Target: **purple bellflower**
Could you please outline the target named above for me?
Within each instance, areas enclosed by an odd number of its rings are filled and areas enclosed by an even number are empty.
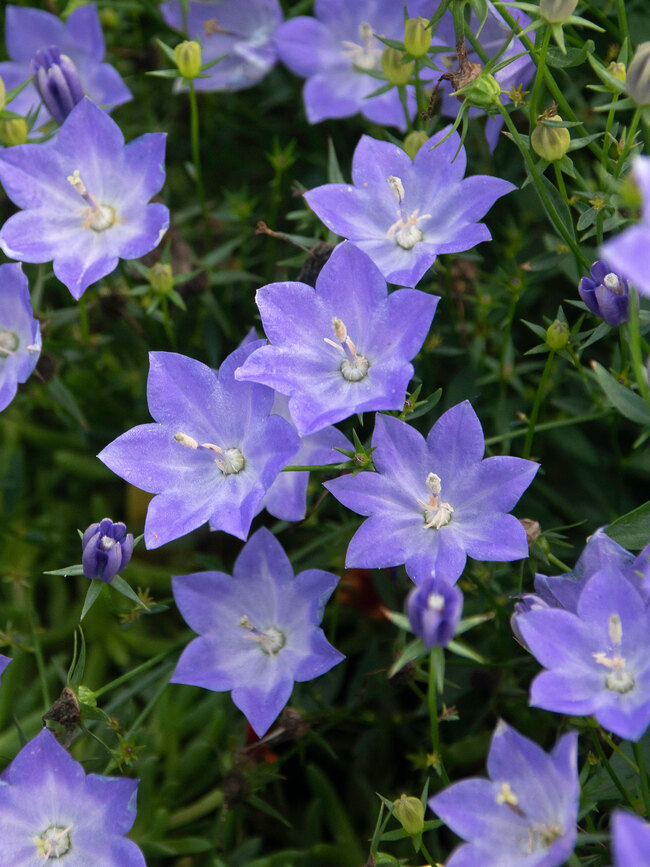
[[[5,655],[0,654],[0,677],[4,671],[9,664],[12,660],[8,657],[3,656]]]
[[[160,190],[165,180],[164,162],[165,134],[159,133],[145,134],[126,145],[119,127],[109,116],[85,97],[69,114],[56,137],[44,143],[15,146],[0,152],[0,179],[9,198],[22,210],[9,218],[0,231],[0,247],[8,257],[31,263],[53,262],[54,273],[78,300],[88,286],[110,273],[117,267],[119,258],[137,258],[152,250],[160,241],[168,227],[169,211],[162,203],[148,204],[149,199]]]
[[[184,619],[199,636],[185,648],[170,682],[199,686],[216,691],[232,691],[232,700],[245,715],[259,737],[264,735],[289,699],[295,682],[307,681],[324,674],[344,658],[327,640],[320,626],[324,607],[339,580],[334,574],[310,568],[296,576],[280,543],[266,528],[260,528],[248,541],[235,562],[232,576],[218,572],[206,572],[174,577],[172,583],[175,600]]]
[[[28,282],[20,264],[2,264],[0,268],[0,410],[4,409],[13,399],[17,391],[17,384],[25,382],[34,370],[41,351],[40,323],[34,317],[30,301]]]
[[[530,651],[545,669],[531,684],[530,705],[552,711],[581,716],[594,715],[602,727],[621,737],[635,741],[643,735],[650,723],[650,659],[647,653],[647,637],[650,632],[650,611],[639,593],[616,566],[609,564],[589,579],[580,596],[576,613],[558,609],[532,610],[518,618],[518,627]]]
[[[155,548],[188,533],[209,521],[211,530],[222,530],[243,539],[247,537],[253,517],[260,511],[263,498],[280,471],[300,448],[299,438],[292,426],[278,415],[271,415],[274,393],[266,386],[235,381],[234,372],[263,341],[254,341],[240,347],[224,360],[218,372],[195,360],[176,353],[151,352],[147,389],[149,408],[156,423],[136,426],[111,443],[97,456],[112,470],[131,484],[156,495],[149,505],[145,526],[146,548]]]
[[[325,119],[347,117],[360,112],[371,122],[405,128],[405,119],[397,88],[372,98],[366,98],[381,87],[382,82],[367,73],[380,71],[380,58],[385,46],[374,35],[401,40],[404,36],[404,4],[393,0],[315,0],[314,17],[298,16],[279,26],[274,37],[280,58],[291,71],[307,79],[303,93],[308,122],[317,123]],[[416,109],[411,86],[408,90],[411,114]]]
[[[580,794],[577,764],[577,733],[563,735],[550,754],[503,722],[499,722],[493,736],[487,761],[488,778],[470,778],[454,784],[429,800],[429,806],[452,830],[467,842],[458,847],[446,863],[447,867],[557,867],[565,863],[574,849],[577,837],[577,822]]]
[[[277,54],[273,39],[274,32],[282,20],[282,11],[278,0],[209,0],[202,2],[191,0],[187,20],[187,30],[184,29],[181,0],[167,0],[160,8],[166,23],[172,28],[201,43],[203,64],[222,57],[218,63],[206,71],[207,78],[195,79],[195,89],[207,91],[236,91],[256,85],[276,64]]]
[[[136,816],[136,802],[137,780],[86,774],[81,764],[73,759],[59,744],[51,731],[43,729],[36,737],[24,746],[0,778],[0,863],[14,867],[29,867],[57,859],[66,867],[87,867],[92,864],[107,867],[145,867],[144,856],[136,844],[124,836],[131,828]]]
[[[417,585],[409,592],[406,602],[407,613],[413,631],[429,649],[435,646],[445,647],[453,638],[462,613],[463,603],[463,595],[459,588],[443,578],[434,575],[417,581]]]
[[[62,124],[75,105],[83,99],[84,93],[77,69],[70,59],[54,45],[46,49],[38,51],[32,61],[33,84],[46,107],[57,123]]]
[[[134,542],[133,535],[126,532],[126,525],[121,522],[114,522],[110,519],[106,518],[99,522],[93,523],[85,531],[82,538],[82,562],[84,574],[87,578],[100,580],[106,583],[110,583],[114,577],[124,569],[130,560],[132,555]]]
[[[602,255],[617,275],[621,275],[634,284],[641,294],[650,297],[650,156],[637,156],[633,163],[632,172],[642,198],[642,207],[641,222],[631,226],[615,237],[607,241],[601,249]]]
[[[291,417],[300,435],[312,434],[331,424],[361,412],[382,409],[401,409],[413,371],[410,361],[420,349],[428,332],[439,298],[416,290],[401,290],[388,295],[386,283],[379,271],[365,254],[348,242],[336,248],[318,276],[315,288],[299,282],[273,283],[258,290],[256,300],[270,344],[257,350],[236,373],[237,379],[262,383],[288,396]]]
[[[509,513],[537,473],[538,464],[517,457],[497,456],[483,460],[484,440],[481,425],[469,402],[465,401],[444,413],[434,425],[426,439],[410,425],[391,416],[377,415],[372,441],[374,465],[377,471],[346,475],[325,483],[325,487],[345,506],[368,517],[350,542],[346,559],[346,567],[377,568],[405,565],[408,573],[416,578],[428,570],[453,581],[459,577],[469,556],[478,560],[509,561],[528,557],[528,547],[524,526]]]
[[[6,9],[5,30],[6,46],[10,61],[0,62],[0,76],[8,90],[39,74],[41,63],[39,52],[57,54],[64,61],[60,65],[68,86],[74,70],[84,92],[97,104],[109,110],[130,100],[132,95],[113,66],[103,62],[105,45],[96,6],[90,3],[74,9],[65,22],[44,10],[7,5]],[[10,110],[25,115],[39,104],[39,86],[28,85],[12,102]],[[49,102],[41,93],[45,106],[60,124],[60,119]],[[45,122],[45,113],[38,115],[37,124]]]
[[[612,327],[616,327],[622,323],[629,321],[630,315],[630,307],[629,288],[626,280],[614,273],[605,261],[599,260],[593,264],[590,270],[591,279],[586,277],[581,278],[578,288],[579,295],[589,310]]]
[[[265,495],[261,505],[272,515],[280,520],[291,521],[300,521],[305,517],[307,489],[310,473],[304,470],[295,472],[280,472]],[[339,463],[347,459],[338,449],[354,450],[352,443],[336,428],[330,425],[315,433],[300,438],[300,449],[290,462],[294,466],[324,465]],[[293,425],[288,406],[288,398],[276,391],[272,414],[277,414]]]
[[[614,863],[614,867],[650,867],[650,825],[638,816],[623,810],[616,810],[613,814],[612,820]]]
[[[448,133],[443,129],[421,147],[413,160],[397,145],[362,136],[355,150],[352,166],[353,184],[327,184],[310,190],[305,196],[307,203],[331,231],[348,239],[371,258],[388,282],[414,287],[440,254],[465,251],[492,237],[488,228],[479,222],[498,198],[515,189],[512,184],[502,179],[478,175],[464,179],[466,156],[456,132],[437,147],[432,147]]]

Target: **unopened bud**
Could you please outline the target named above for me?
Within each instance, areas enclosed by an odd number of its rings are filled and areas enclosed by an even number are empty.
[[[533,130],[530,140],[531,145],[536,154],[548,162],[553,162],[559,160],[567,153],[571,140],[569,130],[564,127],[552,127],[540,124]],[[563,121],[561,117],[556,114],[551,115],[543,114],[537,120]]]
[[[471,81],[471,82],[454,92],[454,95],[461,99],[466,99],[470,106],[481,109],[488,112],[500,103],[501,87],[495,77],[490,73],[483,71]]]
[[[394,814],[403,827],[406,832],[411,835],[419,834],[423,831],[424,823],[424,806],[418,798],[402,794],[400,798],[393,803],[393,810]]]
[[[72,60],[55,46],[37,51],[31,62],[34,86],[47,109],[58,124],[62,124],[72,110],[84,97],[84,93],[77,68]]]
[[[147,270],[147,276],[149,283],[153,290],[161,295],[169,295],[173,289],[173,275],[171,265],[165,264],[159,262]]]
[[[431,44],[432,38],[432,33],[428,19],[421,17],[407,19],[405,26],[404,45],[407,53],[411,56],[417,58],[423,57],[427,52]]]
[[[645,106],[650,105],[650,41],[641,43],[638,47],[627,69],[626,84],[627,93],[638,106]]]
[[[540,0],[539,7],[540,15],[548,22],[552,24],[564,24],[573,14],[579,0]]]
[[[199,43],[192,41],[183,41],[175,47],[173,53],[175,61],[182,76],[187,79],[194,79],[200,74],[201,62],[201,49]]]
[[[389,82],[395,85],[404,85],[410,80],[413,70],[413,62],[402,63],[401,61],[406,55],[397,49],[386,46],[381,56],[381,66],[385,76]]]
[[[541,526],[538,521],[525,518],[520,520],[521,525],[523,526],[525,531],[528,545],[530,546],[541,536]]]
[[[426,133],[422,131],[413,131],[406,136],[403,144],[403,148],[408,155],[413,159],[421,147],[428,141],[428,137]]]
[[[617,79],[622,82],[626,82],[626,67],[624,63],[612,61],[608,66],[607,70],[611,75]]]
[[[548,328],[546,332],[546,342],[549,348],[554,351],[559,351],[565,348],[569,342],[569,329],[566,323],[556,319]]]
[[[12,146],[24,144],[27,140],[28,132],[27,124],[24,118],[14,118],[7,120],[0,120],[0,138],[5,145]]]

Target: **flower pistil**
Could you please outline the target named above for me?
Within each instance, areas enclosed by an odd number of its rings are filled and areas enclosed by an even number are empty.
[[[609,616],[609,634],[613,650],[611,655],[601,652],[593,653],[595,662],[611,670],[606,679],[607,689],[624,694],[632,690],[635,686],[635,679],[631,672],[626,669],[626,659],[621,655],[620,650],[622,639],[622,623],[619,615],[615,613]]]
[[[399,219],[390,226],[386,235],[388,239],[394,239],[397,244],[405,249],[412,249],[415,245],[423,240],[423,232],[416,226],[419,221],[430,218],[432,214],[425,214],[419,217],[419,209],[415,209],[408,217],[404,203],[405,193],[402,181],[399,177],[390,175],[387,180],[396,199],[399,207]]]
[[[332,323],[336,341],[324,337],[324,341],[336,349],[344,353],[346,357],[341,361],[340,370],[343,378],[351,382],[356,382],[362,380],[367,374],[370,365],[368,359],[362,355],[357,353],[356,346],[348,335],[346,327],[342,320],[337,317],[333,317]]]
[[[37,855],[48,860],[58,859],[67,854],[71,850],[70,832],[73,826],[71,825],[65,828],[55,825],[51,825],[41,834],[33,839],[37,847]]]
[[[93,231],[100,232],[110,228],[116,221],[116,216],[115,209],[109,205],[99,203],[94,195],[88,191],[83,181],[80,176],[79,170],[75,169],[73,175],[67,177],[68,182],[72,185],[86,203],[88,207],[83,210],[84,219],[83,224],[84,229],[92,229]]]
[[[284,647],[286,643],[285,634],[276,627],[272,626],[262,630],[259,629],[253,625],[248,616],[244,615],[239,619],[239,626],[251,633],[247,637],[257,642],[262,652],[272,657]]]
[[[441,481],[439,476],[432,472],[427,475],[426,485],[430,493],[428,502],[418,499],[417,501],[424,509],[425,528],[433,528],[437,530],[450,523],[454,509],[449,503],[445,502],[440,503]]]
[[[378,68],[380,58],[383,48],[375,38],[373,34],[373,28],[368,22],[362,22],[359,27],[360,44],[352,41],[344,40],[341,43],[344,49],[344,54],[351,59],[353,66],[360,71],[374,70]]]
[[[224,475],[238,474],[245,466],[245,459],[240,449],[235,447],[232,447],[224,449],[212,443],[205,443],[199,444],[197,440],[181,432],[177,432],[174,436],[175,441],[186,447],[194,449],[202,449],[207,450],[218,455],[218,457],[214,457],[214,461]]]

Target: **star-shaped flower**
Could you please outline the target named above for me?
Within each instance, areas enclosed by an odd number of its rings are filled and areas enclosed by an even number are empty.
[[[362,136],[353,156],[352,171],[353,184],[327,184],[311,190],[304,196],[309,205],[330,230],[348,239],[371,258],[388,282],[414,287],[440,254],[465,251],[492,237],[487,227],[479,222],[498,198],[515,189],[512,184],[502,179],[481,175],[465,178],[466,156],[456,132],[444,142],[433,148],[448,132],[442,130],[421,147],[413,160],[397,145]]]
[[[650,867],[650,825],[638,816],[634,815],[623,810],[616,810],[613,815],[612,825],[613,835],[614,867]]]
[[[48,729],[43,729],[34,739],[24,746],[0,778],[0,863],[14,867],[30,867],[55,860],[66,867],[87,867],[92,864],[110,867],[145,867],[144,856],[136,844],[124,836],[131,828],[136,816],[136,800],[137,780],[86,774],[80,763],[73,760]]]
[[[168,0],[159,7],[168,26],[201,43],[203,64],[221,58],[218,63],[206,71],[207,78],[195,79],[195,89],[209,91],[235,91],[250,87],[258,83],[276,63],[277,53],[273,38],[276,28],[282,22],[282,11],[278,0],[209,0],[202,2],[190,0],[187,18],[187,30],[184,32],[181,0]]]
[[[607,241],[601,249],[602,256],[617,274],[631,281],[641,294],[650,297],[650,156],[637,156],[633,163],[632,173],[640,192],[642,200],[642,211],[640,223],[630,226],[621,233]]]
[[[34,370],[41,351],[40,323],[34,317],[30,301],[28,282],[20,264],[0,264],[0,410],[4,409],[13,399],[17,390],[17,384],[25,382]]]
[[[561,713],[584,716],[593,714],[602,726],[620,737],[637,741],[650,725],[650,659],[647,652],[647,638],[650,633],[650,611],[636,589],[617,566],[609,565],[597,572],[587,583],[579,598],[576,613],[558,609],[534,609],[518,617],[518,627],[530,651],[546,670],[537,676],[531,686],[530,705]]]
[[[236,373],[238,379],[263,383],[288,396],[291,416],[300,436],[310,434],[355,413],[381,409],[401,409],[413,371],[410,361],[420,349],[429,329],[439,298],[416,290],[401,290],[388,295],[385,280],[367,256],[352,245],[345,243],[336,248],[318,276],[315,289],[305,284],[292,282],[270,284],[258,290],[256,298],[269,344],[258,349]]]
[[[406,571],[415,579],[435,571],[451,581],[459,577],[469,556],[478,560],[507,561],[525,558],[528,552],[525,530],[519,521],[509,513],[532,480],[539,467],[536,463],[515,457],[499,456],[483,459],[484,441],[481,425],[469,402],[465,401],[446,412],[433,426],[426,440],[413,427],[391,416],[378,415],[372,440],[374,465],[377,471],[346,475],[325,483],[325,487],[344,505],[360,514],[369,516],[351,540],[346,559],[346,567],[376,568],[406,565]]]
[[[37,263],[53,261],[54,273],[67,287],[75,298],[79,298],[88,286],[117,268],[119,258],[128,259],[140,257],[157,246],[168,226],[169,212],[163,204],[148,204],[149,199],[162,188],[165,178],[164,164],[165,134],[152,133],[141,136],[125,146],[123,135],[115,122],[86,97],[69,114],[56,137],[44,143],[15,146],[0,152],[0,180],[9,198],[22,210],[8,219],[0,231],[0,248],[11,258]]]
[[[105,44],[97,11],[95,4],[87,4],[74,9],[65,21],[43,10],[10,5],[6,6],[5,35],[7,51],[10,61],[0,62],[0,76],[8,90],[32,78],[33,72],[32,63],[38,54],[54,48],[75,66],[84,91],[95,103],[109,110],[130,100],[133,96],[113,66],[104,62]],[[25,115],[39,105],[40,97],[33,84],[29,84],[12,102],[10,110]],[[39,112],[37,124],[44,122],[49,118],[44,110]]]
[[[488,778],[470,778],[454,784],[429,800],[429,806],[452,830],[467,842],[458,847],[446,863],[447,867],[557,867],[565,863],[573,851],[577,837],[577,820],[580,796],[577,762],[577,734],[570,733],[563,736],[550,754],[503,722],[499,722],[493,736],[487,761]]]
[[[174,597],[184,619],[199,636],[185,648],[170,682],[200,686],[215,691],[232,691],[233,702],[245,715],[258,736],[264,735],[289,699],[294,683],[310,680],[328,671],[344,658],[327,640],[320,626],[324,608],[338,581],[337,575],[311,568],[295,576],[292,567],[280,543],[267,529],[261,528],[248,541],[235,562],[233,576],[218,572],[206,572],[174,577],[172,582]]]
[[[176,353],[151,352],[147,389],[149,408],[156,423],[137,426],[110,443],[98,456],[110,469],[135,486],[156,495],[149,505],[145,526],[146,548],[156,548],[197,528],[209,520],[211,530],[222,530],[243,539],[247,537],[253,517],[259,512],[264,496],[280,471],[299,449],[300,441],[293,427],[278,415],[271,415],[274,392],[265,386],[235,381],[233,372],[262,341],[256,341],[240,347],[224,360],[218,372],[195,360]]]

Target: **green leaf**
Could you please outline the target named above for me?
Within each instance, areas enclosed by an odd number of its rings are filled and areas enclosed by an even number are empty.
[[[618,518],[605,529],[606,534],[623,547],[632,550],[639,550],[645,547],[650,541],[650,500],[632,511]]]
[[[174,56],[174,50],[160,39],[156,39],[157,44],[163,52],[172,63],[177,64]]]
[[[388,671],[388,678],[390,679],[401,670],[404,666],[425,656],[428,652],[424,646],[421,639],[417,638],[412,641],[408,644]]]
[[[599,384],[614,407],[620,414],[632,421],[642,425],[650,425],[650,409],[639,395],[622,385],[601,365],[596,362],[592,362],[592,368]]]
[[[134,602],[140,607],[146,608],[147,607],[124,579],[120,575],[116,575],[110,583],[110,586],[129,599]]]
[[[479,30],[482,29],[487,19],[488,13],[488,7],[487,0],[469,0],[469,4],[476,15],[480,23]]]
[[[83,575],[83,566],[80,564],[76,564],[71,566],[56,570],[46,571],[42,574],[55,575],[60,575],[64,577]]]
[[[457,655],[471,660],[481,664],[487,664],[487,659],[464,643],[458,642],[454,640],[447,645],[447,649],[451,652]]]
[[[101,593],[104,582],[96,579],[90,581],[87,593],[84,602],[79,622],[83,620]]]
[[[566,54],[562,54],[558,49],[552,46],[548,48],[547,55],[547,64],[552,67],[563,68],[577,66],[583,63],[589,55],[593,53],[595,49],[595,43],[591,40],[587,40],[580,49],[572,48],[567,49]]]
[[[412,631],[408,617],[403,613],[392,611],[385,609],[384,612],[386,618],[401,630],[408,632],[412,632]]]
[[[67,684],[76,692],[82,680],[85,667],[86,653],[85,637],[81,626],[78,626],[74,634],[74,640],[73,659],[67,675]],[[79,634],[79,648],[78,646],[77,631]]]
[[[330,137],[328,140],[328,181],[331,183],[345,183],[345,180],[341,171],[333,141]]]

